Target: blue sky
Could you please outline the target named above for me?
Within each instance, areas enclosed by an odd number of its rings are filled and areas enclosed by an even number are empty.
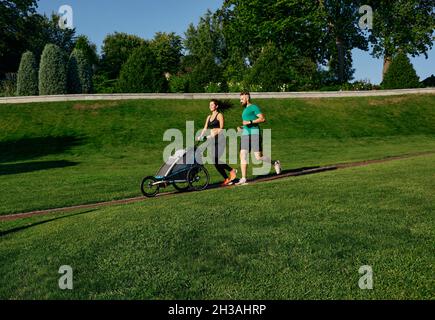
[[[223,0],[109,0],[38,0],[38,11],[49,15],[53,12],[57,12],[61,5],[70,5],[74,12],[74,25],[78,34],[85,34],[100,49],[105,36],[116,31],[134,34],[146,39],[151,39],[156,32],[174,32],[182,36],[190,23],[196,24],[201,16],[209,9],[213,11],[222,6]],[[353,54],[356,80],[369,79],[372,83],[377,84],[381,81],[382,61],[374,58],[367,52],[354,49]],[[428,60],[423,56],[411,59],[418,74],[422,80],[435,73],[435,48],[429,52]]]

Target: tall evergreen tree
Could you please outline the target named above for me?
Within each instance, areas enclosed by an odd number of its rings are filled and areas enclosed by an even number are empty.
[[[28,51],[23,54],[20,64],[17,77],[17,96],[33,96],[38,95],[38,68],[36,60],[34,54]]]
[[[88,60],[86,55],[83,51],[78,49],[74,49],[69,59],[68,66],[68,89],[69,93],[74,94],[78,94],[85,93],[87,94],[92,93],[93,89],[92,80],[92,68]]]
[[[393,59],[391,64],[384,77],[384,79],[381,85],[383,89],[396,89],[415,88],[420,87],[420,82],[415,70],[409,59],[404,52],[399,52]]]
[[[47,44],[42,54],[40,63],[39,74],[39,95],[48,95],[67,94],[67,61],[65,53],[57,46],[53,44]]]

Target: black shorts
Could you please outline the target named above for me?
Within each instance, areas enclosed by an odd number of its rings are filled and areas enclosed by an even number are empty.
[[[246,150],[249,152],[253,151],[254,152],[261,152],[263,151],[262,144],[262,138],[261,134],[253,134],[251,135],[242,135],[241,140],[241,150]]]

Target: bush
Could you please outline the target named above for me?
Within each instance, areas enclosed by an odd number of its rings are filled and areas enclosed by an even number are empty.
[[[167,92],[167,81],[162,71],[159,67],[155,56],[152,50],[145,45],[135,49],[127,61],[122,67],[118,83],[119,89],[121,92],[130,93],[150,93]]]
[[[435,76],[433,75],[431,75],[431,76],[422,81],[422,86],[425,87],[435,87]]]
[[[33,96],[38,95],[38,70],[37,63],[35,57],[33,53],[27,50],[22,56],[18,72],[17,79],[17,96]]]
[[[17,81],[17,75],[14,73],[9,73],[5,75],[5,79],[1,81],[0,82],[0,96],[7,97],[15,96],[16,95]]]
[[[107,74],[102,74],[98,75],[94,75],[93,78],[93,89],[95,93],[115,93],[117,92],[118,84],[117,86],[118,80],[116,79],[112,80],[108,78]]]
[[[189,92],[190,82],[190,78],[188,74],[182,74],[184,75],[179,75],[171,76],[169,80],[169,91],[172,93],[185,93]]]
[[[39,95],[46,95],[67,94],[67,67],[66,58],[64,53],[58,46],[51,44],[47,44],[44,49],[41,58],[39,73]]]
[[[342,85],[341,88],[342,90],[347,91],[362,91],[373,90],[373,86],[370,82],[369,80],[362,80],[360,81],[356,81],[352,83],[347,83]]]
[[[205,90],[206,93],[221,93],[227,90],[224,89],[226,89],[224,84],[220,82],[216,83],[214,82],[210,82],[210,83],[206,85]]]
[[[414,68],[406,54],[401,51],[397,56],[393,58],[392,62],[385,75],[383,81],[381,85],[383,89],[395,89],[416,88],[420,87],[419,77],[418,77]]]
[[[73,94],[88,93],[92,93],[93,89],[92,80],[92,68],[84,52],[78,49],[74,49],[70,57],[68,65],[68,89],[69,93]]]

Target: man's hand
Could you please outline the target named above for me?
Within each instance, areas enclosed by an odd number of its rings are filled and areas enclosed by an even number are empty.
[[[251,125],[251,121],[243,121],[243,124],[244,126]]]

